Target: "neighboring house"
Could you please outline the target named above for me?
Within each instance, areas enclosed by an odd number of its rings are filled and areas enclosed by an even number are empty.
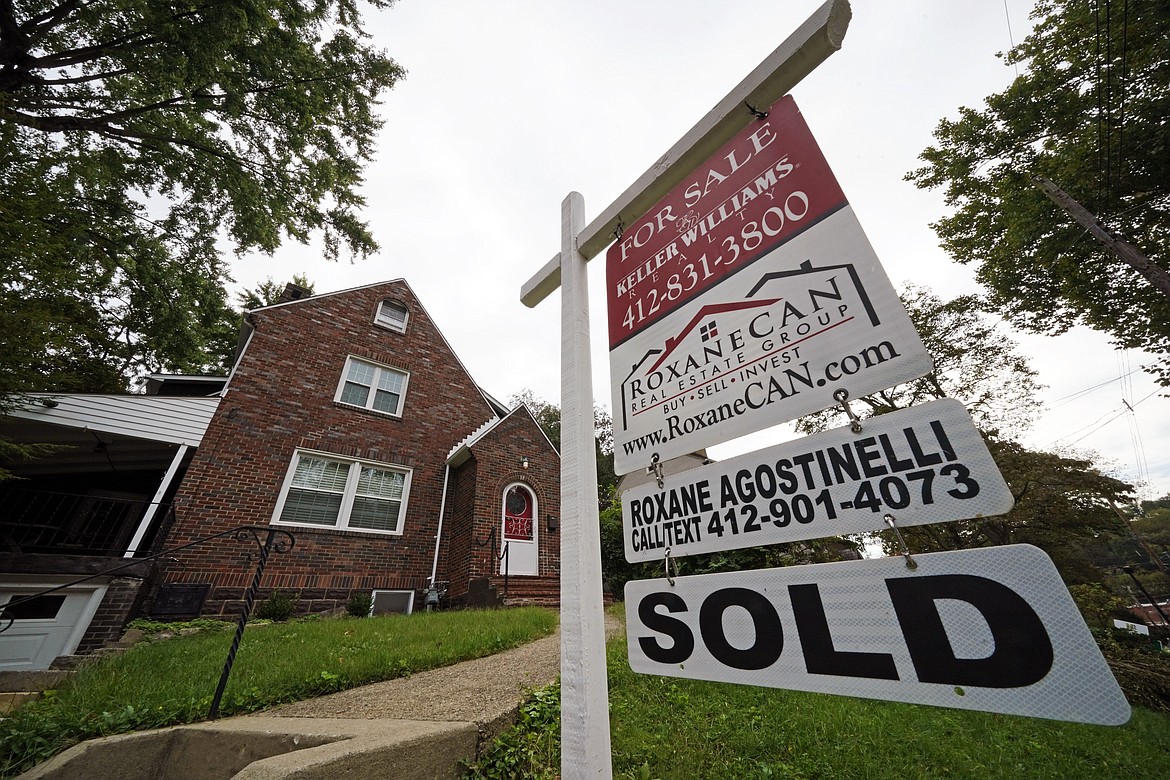
[[[296,599],[301,612],[342,608],[357,594],[374,594],[376,604],[417,609],[431,584],[446,593],[445,604],[498,603],[506,583],[509,603],[555,603],[559,598],[559,456],[525,406],[509,411],[477,386],[404,280],[397,280],[328,294],[300,297],[249,312],[232,374],[226,378],[153,377],[146,396],[109,397],[117,407],[109,416],[128,429],[105,437],[90,417],[61,418],[79,396],[60,396],[15,414],[0,427],[4,435],[34,419],[40,427],[21,431],[20,441],[54,441],[51,425],[70,430],[86,456],[89,477],[79,484],[62,453],[43,460],[61,462],[18,488],[62,493],[119,490],[155,509],[124,521],[83,564],[59,537],[68,521],[43,522],[34,510],[10,513],[11,499],[0,497],[0,547],[0,599],[109,568],[106,564],[191,545],[164,556],[156,568],[147,562],[86,585],[90,595],[64,640],[43,641],[39,657],[91,650],[112,638],[136,610],[163,616],[237,616],[256,567],[258,547],[229,534],[205,543],[199,540],[244,526],[289,532],[296,540],[291,549],[270,554],[258,594],[261,600],[277,590]],[[158,408],[150,426],[126,420],[127,410],[166,402],[184,410],[177,417],[198,419],[184,438],[176,435]],[[132,446],[152,453],[132,491],[125,486],[116,455]],[[25,562],[34,525],[53,525],[59,535],[38,539],[36,568]],[[0,634],[0,670],[8,656],[21,655],[6,631]],[[24,476],[43,461],[5,465]],[[14,629],[48,618],[21,617]],[[108,604],[111,589],[122,593],[117,605]],[[182,396],[211,391],[212,398]],[[42,604],[47,615],[57,601]]]
[[[1166,618],[1170,613],[1170,600],[1149,602],[1140,602],[1126,606],[1131,613],[1139,617],[1146,626],[1163,626],[1168,625]]]

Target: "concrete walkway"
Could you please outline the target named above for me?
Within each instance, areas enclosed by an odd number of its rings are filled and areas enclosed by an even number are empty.
[[[483,747],[514,721],[518,708],[531,691],[556,681],[560,671],[560,633],[501,653],[398,679],[281,706],[261,713],[211,722],[118,736],[81,743],[20,777],[26,780],[309,780],[393,780],[452,780],[460,775],[460,761],[472,761]],[[623,629],[619,620],[606,616],[607,637]]]

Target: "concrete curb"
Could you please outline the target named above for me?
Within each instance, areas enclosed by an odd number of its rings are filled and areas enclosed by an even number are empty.
[[[477,724],[400,720],[366,720],[247,717],[115,736],[83,742],[20,776],[21,780],[90,780],[97,778],[128,780],[334,780],[341,778],[394,778],[398,780],[454,780],[460,774],[459,760],[474,760],[479,734]]]

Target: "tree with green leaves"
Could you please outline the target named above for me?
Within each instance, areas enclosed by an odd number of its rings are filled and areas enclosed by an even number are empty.
[[[278,303],[289,284],[302,289],[311,295],[315,290],[315,285],[309,280],[305,274],[294,274],[289,283],[280,283],[270,277],[253,288],[248,288],[236,294],[236,300],[239,306],[245,311],[272,305]]]
[[[598,493],[599,507],[605,507],[610,501],[617,489],[618,481],[614,467],[612,428],[612,418],[604,408],[594,405],[595,452],[598,478]],[[514,407],[524,403],[532,413],[536,421],[555,448],[560,450],[561,412],[559,406],[537,398],[530,389],[525,389],[509,398],[509,403]]]
[[[363,167],[373,158],[379,96],[403,75],[397,63],[369,43],[361,22],[365,8],[387,9],[394,0],[322,0],[308,4],[289,0],[167,0],[28,0],[0,3],[0,329],[0,394],[23,390],[123,391],[131,377],[153,371],[203,372],[218,361],[212,335],[231,314],[224,283],[230,281],[222,250],[273,252],[287,237],[304,243],[318,236],[328,257],[367,255],[377,247],[360,214]]]
[[[968,295],[945,301],[926,288],[909,286],[900,297],[924,345],[935,361],[933,370],[922,378],[857,399],[858,412],[871,415],[880,414],[941,398],[956,398],[964,403],[979,428],[990,431],[1001,431],[1011,439],[1031,426],[1040,410],[1039,392],[1042,388],[1027,360],[1018,350],[1018,345],[981,311],[976,297]],[[841,407],[831,408],[802,418],[796,423],[800,433],[809,434],[847,423]]]
[[[936,143],[920,155],[926,164],[906,176],[921,188],[943,188],[952,213],[933,224],[944,248],[960,263],[975,265],[977,278],[989,291],[987,303],[1018,327],[1041,334],[1058,334],[1079,323],[1109,334],[1119,347],[1146,349],[1160,358],[1147,368],[1164,385],[1170,385],[1170,299],[1131,267],[1110,253],[1036,186],[1033,176],[1047,177],[1139,250],[1164,274],[1170,258],[1170,134],[1170,48],[1170,7],[1165,3],[1115,3],[1075,0],[1040,0],[1033,11],[1034,31],[1002,59],[1022,71],[1007,90],[988,97],[982,109],[961,108],[957,119],[942,120],[935,132]]]
[[[1040,409],[1037,375],[1014,342],[982,311],[976,296],[960,296],[947,302],[925,288],[908,287],[900,297],[935,366],[925,377],[857,399],[856,409],[864,415],[877,415],[948,397],[964,402],[1015,498],[1015,507],[1003,516],[902,528],[902,534],[914,552],[928,552],[1030,542],[1048,552],[1070,583],[1101,580],[1084,546],[1104,534],[1115,536],[1121,528],[1112,506],[1133,501],[1132,486],[1102,473],[1088,457],[1032,450],[1015,440],[1032,424]],[[848,422],[838,407],[799,419],[797,427],[806,434]],[[895,536],[888,532],[881,534],[887,554],[902,552]]]
[[[1015,500],[1015,506],[1005,515],[904,528],[902,534],[913,551],[925,552],[1026,543],[1040,547],[1052,558],[1068,584],[1101,581],[1104,577],[1086,548],[1100,541],[1115,538],[1126,531],[1113,506],[1133,501],[1133,487],[1104,473],[1087,457],[1029,449],[1018,442],[991,436],[987,440],[990,451]],[[883,534],[883,545],[888,555],[902,552],[893,535]]]

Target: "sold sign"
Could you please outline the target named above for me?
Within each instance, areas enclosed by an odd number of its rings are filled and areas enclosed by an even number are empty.
[[[1106,725],[1119,725],[1128,721],[1131,710],[1053,564],[1044,552],[1028,544],[918,555],[912,570],[901,557],[677,578],[628,582],[625,592],[630,665],[635,672],[837,694]]]

